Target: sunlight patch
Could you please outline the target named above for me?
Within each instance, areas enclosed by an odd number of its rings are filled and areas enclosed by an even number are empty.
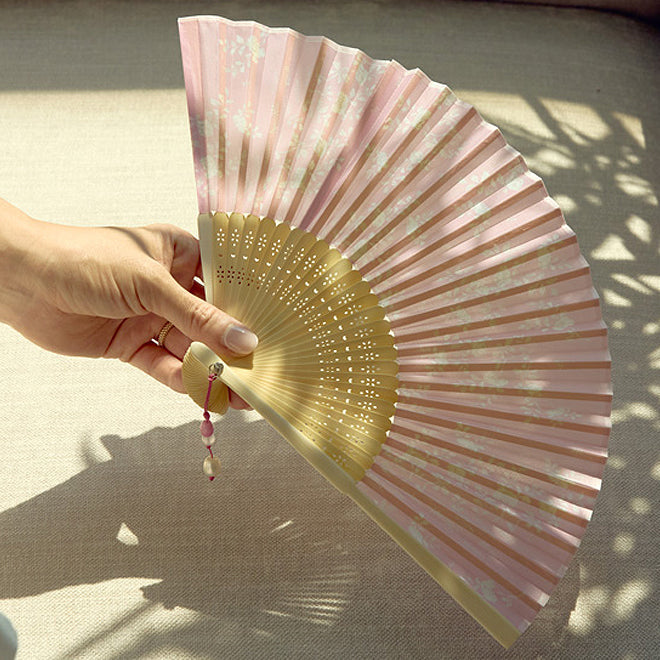
[[[568,624],[569,630],[573,633],[580,636],[585,636],[589,634],[595,626],[597,617],[607,606],[610,595],[610,589],[604,586],[598,586],[588,589],[581,590],[576,603],[575,608],[571,613]]]
[[[648,222],[637,215],[632,214],[625,222],[627,228],[637,239],[646,244],[650,244],[652,239],[652,231],[651,226]]]
[[[647,498],[635,497],[630,500],[629,504],[631,509],[636,513],[642,515],[648,514],[652,510],[651,504]]]
[[[128,546],[137,546],[139,543],[139,539],[125,523],[122,523],[116,537],[117,540],[121,543]]]
[[[542,119],[535,109],[521,96],[517,94],[510,94],[477,90],[469,90],[456,88],[455,92],[461,99],[473,105],[484,118],[505,129],[516,126],[523,127],[543,140],[556,141],[557,137]]]
[[[568,214],[574,212],[578,207],[576,203],[572,198],[567,195],[561,194],[555,194],[554,199],[559,205],[561,209],[564,214]]]
[[[613,234],[609,234],[600,246],[591,252],[591,258],[598,260],[634,261],[635,257],[628,249],[625,245],[623,240],[620,236]]]
[[[657,205],[657,199],[650,182],[643,178],[628,172],[619,172],[614,174],[614,179],[619,189],[630,197],[641,198],[649,204],[655,206]]]
[[[640,275],[639,277],[640,281],[644,283],[647,286],[659,292],[660,292],[660,276],[656,275]]]
[[[633,290],[646,295],[654,294],[652,290],[634,278],[626,274],[616,273],[612,274],[612,278],[621,284]]]
[[[620,408],[613,410],[612,417],[612,421],[617,424],[630,421],[636,419],[641,419],[650,421],[658,418],[658,413],[654,407],[643,401],[633,401]]]
[[[608,465],[612,468],[619,470],[625,468],[627,464],[627,462],[625,458],[621,456],[610,454],[608,461]]]
[[[612,613],[615,619],[620,620],[630,620],[634,615],[639,605],[651,595],[652,589],[648,582],[643,580],[638,579],[630,581],[617,590],[612,600]]]
[[[621,126],[642,149],[646,148],[644,133],[641,120],[637,117],[613,111],[612,116],[618,121]]]
[[[628,299],[621,295],[609,289],[603,289],[603,298],[605,302],[609,305],[616,307],[632,307],[632,303]]]
[[[611,130],[607,124],[593,107],[583,104],[554,99],[539,99],[548,112],[572,139],[576,144],[587,145],[591,141],[599,141],[611,135]]]
[[[635,540],[632,534],[628,533],[620,533],[615,538],[613,542],[613,548],[616,554],[623,556],[627,556],[633,551],[635,544]]]

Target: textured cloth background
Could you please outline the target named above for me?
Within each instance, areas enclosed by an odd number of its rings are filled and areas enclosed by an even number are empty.
[[[176,23],[177,16],[211,12],[324,35],[380,58],[393,58],[448,85],[501,129],[560,203],[590,263],[610,332],[615,388],[614,427],[603,490],[579,554],[544,610],[512,650],[505,652],[355,506],[326,483],[254,413],[232,412],[216,426],[225,473],[211,485],[202,476],[197,407],[123,364],[49,355],[7,328],[0,325],[0,608],[19,632],[19,660],[145,658],[647,658],[660,656],[658,539],[660,535],[660,377],[658,158],[659,41],[657,31],[633,20],[592,11],[458,2],[242,2],[0,2],[0,194],[35,217],[64,223],[136,225],[154,221],[173,222],[195,233],[195,191]]]

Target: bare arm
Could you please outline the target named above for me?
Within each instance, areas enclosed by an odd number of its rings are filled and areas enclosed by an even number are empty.
[[[198,241],[190,234],[172,225],[151,225],[135,228],[105,227],[75,227],[37,221],[0,198],[0,321],[9,324],[30,340],[48,350],[69,355],[115,358],[131,363],[177,391],[182,392],[181,360],[191,340],[202,341],[217,353],[228,355],[249,353],[256,347],[257,339],[247,328],[203,299],[203,288],[195,278],[201,278]],[[168,334],[164,348],[151,341],[168,319],[176,327]],[[243,407],[235,396],[232,405]]]

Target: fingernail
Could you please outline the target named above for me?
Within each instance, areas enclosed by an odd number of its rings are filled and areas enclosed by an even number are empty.
[[[225,333],[225,342],[226,346],[236,353],[241,354],[247,354],[253,352],[258,343],[258,337],[246,327],[238,325],[231,325]]]

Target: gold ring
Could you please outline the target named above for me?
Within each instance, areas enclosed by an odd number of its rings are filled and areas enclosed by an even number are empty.
[[[157,336],[156,341],[158,345],[163,346],[166,337],[170,330],[174,327],[173,323],[167,321],[162,327],[159,332]]]

